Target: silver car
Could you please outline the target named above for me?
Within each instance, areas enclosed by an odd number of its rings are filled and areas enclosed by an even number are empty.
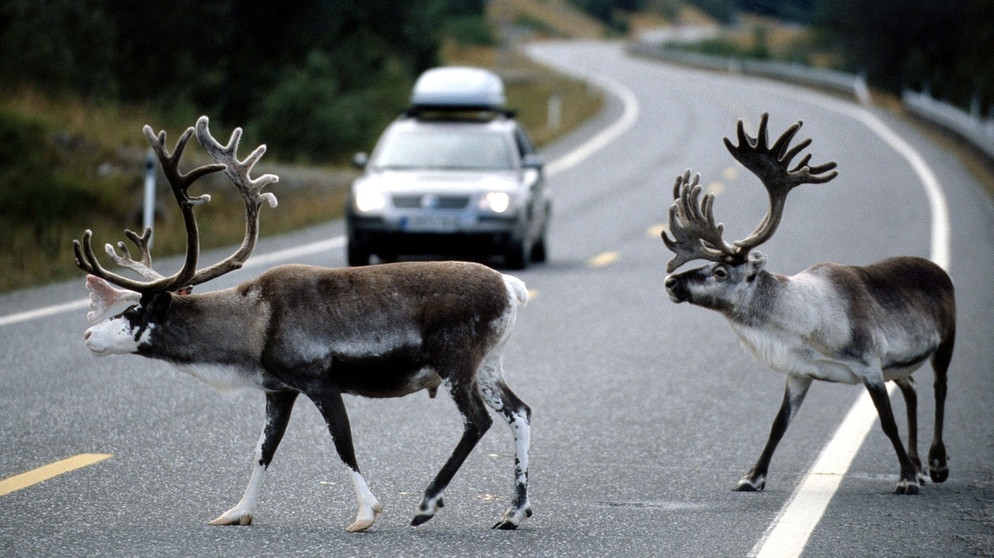
[[[365,172],[351,186],[346,207],[348,265],[367,265],[373,255],[386,262],[404,255],[503,257],[506,267],[523,268],[530,262],[541,262],[547,258],[546,237],[552,200],[543,180],[543,165],[526,133],[510,113],[495,105],[503,103],[503,87],[496,75],[476,68],[439,68],[425,73],[415,85],[411,107],[385,130],[371,155],[357,154],[355,161]],[[433,71],[436,79],[424,84]]]

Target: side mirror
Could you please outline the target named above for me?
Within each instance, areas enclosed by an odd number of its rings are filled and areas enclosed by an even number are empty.
[[[360,170],[365,169],[368,163],[368,154],[365,152],[358,152],[353,155],[352,161],[352,165]]]
[[[544,164],[545,164],[544,160],[541,156],[534,154],[528,154],[523,157],[522,163],[522,167],[526,169],[533,169],[537,171],[542,175]]]

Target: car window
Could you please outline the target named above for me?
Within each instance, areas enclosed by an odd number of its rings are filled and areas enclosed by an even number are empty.
[[[422,129],[395,131],[385,136],[373,156],[372,167],[379,169],[406,169],[417,168],[440,169],[507,170],[512,168],[512,160],[509,143],[502,134],[490,132],[463,131],[447,128],[443,130]]]
[[[521,157],[535,152],[534,147],[527,135],[522,128],[516,126],[515,133],[515,138],[518,150]]]

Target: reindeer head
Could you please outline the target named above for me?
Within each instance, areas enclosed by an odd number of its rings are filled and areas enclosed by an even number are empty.
[[[183,215],[187,236],[186,256],[182,268],[167,278],[152,268],[149,246],[152,231],[148,227],[141,236],[126,228],[125,234],[139,249],[139,259],[133,259],[124,242],[118,242],[121,255],[108,243],[104,249],[113,262],[140,275],[146,280],[137,280],[110,272],[100,264],[91,246],[92,231],[85,231],[82,241],[74,241],[75,264],[88,274],[87,281],[91,302],[88,318],[94,325],[84,335],[87,346],[97,355],[135,352],[152,325],[163,320],[175,293],[189,293],[193,286],[206,282],[241,267],[254,249],[258,234],[258,210],[264,202],[275,208],[277,202],[275,195],[261,191],[266,185],[279,181],[275,175],[266,174],[256,179],[250,178],[251,169],[265,152],[265,145],[258,146],[243,162],[238,160],[236,154],[242,130],[236,127],[227,145],[220,145],[209,132],[207,116],[202,116],[197,121],[196,128],[190,127],[180,136],[172,155],[165,148],[166,135],[164,131],[155,136],[148,125],[142,129],[157,157]],[[200,247],[194,207],[210,201],[210,195],[191,197],[187,190],[201,176],[223,170],[242,195],[246,212],[245,235],[240,247],[230,256],[202,270],[197,270]],[[215,163],[198,167],[185,174],[179,170],[179,162],[188,141],[194,134]],[[111,319],[106,318],[122,307],[128,308]]]
[[[810,144],[812,140],[806,139],[789,149],[789,143],[803,124],[797,122],[788,128],[771,147],[767,135],[768,114],[763,113],[756,138],[745,133],[743,122],[739,119],[737,127],[738,144],[734,145],[728,138],[724,138],[725,146],[734,157],[761,180],[769,195],[770,206],[765,216],[751,234],[730,244],[722,238],[724,227],[715,221],[713,210],[714,194],[707,194],[702,200],[698,174],[692,177],[689,170],[677,177],[673,191],[674,200],[669,213],[669,234],[662,232],[663,243],[676,255],[666,264],[669,275],[665,281],[667,292],[674,302],[687,302],[727,313],[746,304],[766,263],[766,256],[753,249],[771,238],[780,222],[788,192],[802,183],[827,183],[837,175],[835,162],[809,167],[810,154],[806,155],[793,169],[789,169],[792,159]],[[697,259],[712,261],[707,266],[680,273],[672,273],[684,264]]]

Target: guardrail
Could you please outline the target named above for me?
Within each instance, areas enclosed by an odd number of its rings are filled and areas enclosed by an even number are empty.
[[[801,65],[739,58],[708,55],[663,47],[658,44],[636,42],[628,45],[627,50],[630,54],[654,58],[683,65],[712,70],[762,76],[832,91],[851,97],[863,104],[870,104],[870,95],[865,79],[861,76],[838,71],[813,68]],[[902,95],[902,103],[908,112],[961,137],[994,162],[994,117],[986,119],[966,112],[950,104],[932,98],[927,94],[905,90]]]
[[[641,43],[630,43],[627,48],[630,54],[655,58],[679,64],[707,69],[762,76],[824,89],[852,97],[864,104],[869,103],[870,98],[865,79],[861,76],[833,70],[813,68],[799,64],[792,64],[751,59],[708,55],[663,47],[657,44]]]
[[[985,119],[971,114],[943,101],[933,99],[928,93],[921,93],[905,90],[902,94],[902,103],[907,111],[923,119],[941,127],[955,134],[971,144],[990,159],[994,161],[994,119],[990,118]]]

